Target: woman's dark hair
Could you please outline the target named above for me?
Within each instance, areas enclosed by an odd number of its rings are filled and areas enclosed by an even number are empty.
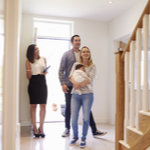
[[[81,37],[79,35],[75,35],[71,37],[70,41],[73,43],[74,37]]]
[[[75,68],[76,70],[82,68],[80,67],[84,67],[84,65],[80,64],[78,64]]]
[[[34,63],[34,58],[35,46],[37,45],[34,44],[32,44],[28,46],[26,56],[29,61],[29,62]]]

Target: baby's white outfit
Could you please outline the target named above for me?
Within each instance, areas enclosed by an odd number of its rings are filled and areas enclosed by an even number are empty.
[[[89,77],[87,75],[84,71],[80,70],[76,70],[72,73],[74,74],[72,75],[74,80],[79,83],[83,83],[82,82]],[[89,88],[90,91],[92,88],[91,84],[87,84],[89,85],[85,85]],[[75,90],[77,91],[80,96],[82,93],[80,89]]]

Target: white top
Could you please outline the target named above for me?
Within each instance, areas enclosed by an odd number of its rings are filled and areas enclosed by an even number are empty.
[[[74,52],[76,60],[76,62],[80,62],[80,52]]]
[[[35,58],[34,63],[30,63],[31,67],[32,75],[36,75],[41,74],[46,67],[45,60],[44,62],[44,57],[41,57],[40,55],[40,59],[36,59]]]

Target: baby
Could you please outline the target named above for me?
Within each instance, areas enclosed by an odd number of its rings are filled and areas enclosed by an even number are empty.
[[[75,69],[76,69],[73,73],[72,78],[73,76],[73,78],[76,82],[81,83],[86,79],[88,78],[87,74],[85,73],[85,69],[84,65],[80,64],[78,64]],[[75,90],[77,91],[80,96],[82,93],[80,89]],[[92,88],[90,84],[89,84],[87,85],[86,85],[91,91]]]

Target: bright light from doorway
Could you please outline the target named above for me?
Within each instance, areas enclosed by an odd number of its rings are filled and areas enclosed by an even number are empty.
[[[34,26],[37,30],[37,32],[35,32],[36,42],[40,50],[40,55],[46,57],[47,62],[47,66],[51,66],[46,77],[47,84],[48,88],[47,107],[47,111],[46,115],[45,122],[64,121],[64,115],[65,97],[61,87],[58,75],[58,72],[62,55],[63,55],[63,53],[70,49],[70,38],[72,34],[73,24],[73,22],[68,21],[48,20],[39,20],[40,18],[39,19],[34,21]],[[57,105],[57,111],[53,111],[52,109],[52,105],[53,103]],[[37,112],[37,122],[39,122],[39,115]],[[37,111],[38,113],[39,111],[39,106]]]

